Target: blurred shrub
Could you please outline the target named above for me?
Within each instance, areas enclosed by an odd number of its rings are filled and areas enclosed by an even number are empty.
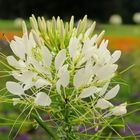
[[[110,25],[111,24],[118,25],[122,24],[122,17],[119,15],[115,14],[111,16],[109,20]]]
[[[136,13],[133,15],[133,20],[136,24],[140,24],[140,12]]]

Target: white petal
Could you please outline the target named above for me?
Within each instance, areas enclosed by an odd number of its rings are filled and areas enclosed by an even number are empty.
[[[32,32],[30,32],[29,35],[29,39],[25,37],[24,42],[26,50],[27,56],[28,58],[30,56],[31,58],[32,54],[32,47],[33,49],[36,45],[35,42],[33,38]]]
[[[110,102],[102,98],[103,99],[100,99],[98,100],[96,105],[95,106],[101,109],[106,109],[113,106]]]
[[[62,74],[63,76],[63,73],[67,71],[68,67],[67,63],[66,65],[63,65],[59,70],[57,75],[59,76],[57,77],[61,77]]]
[[[108,40],[105,41],[104,39],[103,41],[100,45],[99,49],[106,50],[108,45]]]
[[[120,87],[121,86],[117,85],[116,86],[111,89],[111,90],[106,93],[104,98],[107,100],[109,100],[115,97],[120,89]]]
[[[85,69],[83,68],[79,70],[78,70],[74,76],[74,83],[73,83],[76,89],[77,88],[78,88],[83,85],[83,76],[85,72]]]
[[[20,84],[15,82],[9,81],[6,83],[6,87],[9,92],[15,95],[23,95],[24,94],[24,90]]]
[[[87,38],[84,42],[84,46],[83,47],[82,52],[87,53],[85,52],[89,52],[90,54],[90,50],[95,49],[94,44],[96,40],[97,36],[98,35],[94,35],[91,39]],[[88,50],[89,50],[89,51],[88,51]]]
[[[68,48],[69,50],[70,57],[74,59],[77,55],[77,49],[79,48],[78,43],[79,45],[79,39],[75,38],[77,37],[72,37],[70,40]]]
[[[67,87],[69,83],[70,77],[68,71],[67,71],[64,73],[63,74],[60,78],[61,83],[63,87]]]
[[[8,64],[16,68],[20,67],[19,66],[19,63],[18,62],[15,58],[14,56],[8,56],[7,59]]]
[[[42,49],[42,55],[43,63],[46,67],[50,67],[50,66],[52,62],[52,56],[50,52],[47,47],[43,46]]]
[[[112,63],[114,63],[119,59],[121,55],[121,51],[118,50],[116,51],[112,54],[112,61],[111,59]]]
[[[37,80],[35,84],[35,86],[37,89],[42,87],[45,86],[50,85],[52,84],[48,81],[44,79],[41,79],[41,78]]]
[[[10,46],[12,50],[16,56],[22,59],[25,59],[25,50],[24,46],[21,41],[17,41],[19,42],[13,40],[12,42],[11,40]]]
[[[120,105],[115,107],[112,109],[111,110],[112,115],[119,116],[121,116],[127,113],[127,108],[126,110],[127,103],[124,103]]]
[[[109,85],[109,83],[106,83],[103,87],[100,93],[99,92],[99,96],[103,96],[105,93]]]
[[[89,59],[89,61],[87,61],[85,68],[85,72],[83,76],[83,80],[84,84],[88,84],[93,80],[92,77],[94,76],[92,63]]]
[[[61,93],[61,88],[60,90],[61,84],[60,85],[61,81],[59,80],[56,82],[56,90],[60,95]]]
[[[95,52],[95,48],[91,47],[89,48],[85,48],[87,49],[83,51],[85,52],[83,52],[86,59],[87,60],[94,56]]]
[[[62,64],[63,66],[65,59],[66,61],[66,51],[67,50],[63,49],[60,51],[59,52],[56,57],[55,60],[55,66],[56,70],[57,70],[62,67]]]
[[[64,87],[68,86],[70,78],[68,70],[67,71],[68,65],[64,65],[59,69],[58,73],[58,77],[61,79],[59,79],[60,85],[62,85]]]
[[[89,27],[85,33],[85,38],[89,37],[89,34],[90,36],[93,32],[95,28],[96,24],[96,22],[93,22],[91,26]]]
[[[33,72],[29,71],[26,71],[21,74],[17,73],[16,72],[12,74],[14,78],[21,82],[25,84],[31,83],[32,82],[32,78],[33,78],[35,74]]]
[[[23,62],[23,60],[19,60],[18,63],[19,63],[19,67],[22,68],[26,68],[27,67],[26,62]]]
[[[110,80],[110,79],[113,75],[113,74],[116,70],[118,66],[114,64],[112,65],[106,65],[99,69],[96,74],[97,74],[97,78],[98,76],[99,80],[103,81],[101,80]]]
[[[47,94],[43,92],[38,92],[40,93],[37,93],[36,97],[34,102],[35,102],[36,105],[45,106],[49,106],[51,103],[52,102],[50,98]]]
[[[29,45],[30,49],[31,50],[35,45],[35,43],[32,32],[30,32],[29,35],[29,41],[30,47]]]
[[[81,98],[86,98],[90,96],[95,93],[96,93],[96,92],[98,88],[94,86],[92,87],[90,87],[83,90],[79,96]]]
[[[41,73],[45,73],[45,71],[41,65],[37,60],[33,59],[30,60],[33,65],[37,71],[39,71]]]

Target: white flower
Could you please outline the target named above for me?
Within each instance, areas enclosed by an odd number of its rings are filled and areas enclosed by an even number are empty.
[[[52,102],[50,98],[47,94],[43,92],[38,92],[40,93],[36,93],[38,94],[36,95],[34,103],[37,105],[42,106],[49,106],[51,103]]]
[[[7,90],[13,95],[12,101],[14,106],[18,104],[24,106],[20,109],[29,107],[36,112],[37,116],[41,118],[40,111],[49,112],[52,117],[57,115],[60,124],[65,125],[65,115],[71,121],[80,115],[82,117],[84,125],[86,126],[86,118],[91,121],[91,125],[96,125],[95,128],[96,129],[105,122],[102,118],[110,116],[121,116],[127,112],[125,103],[115,107],[110,101],[119,93],[120,86],[116,84],[113,88],[109,89],[109,85],[113,78],[118,67],[117,62],[121,55],[121,51],[117,50],[111,53],[107,47],[108,45],[108,40],[102,40],[104,34],[104,30],[98,35],[93,33],[95,26],[95,22],[89,27],[87,27],[87,15],[84,19],[79,21],[77,27],[74,27],[74,19],[72,16],[70,23],[65,23],[58,17],[46,22],[44,18],[38,17],[37,22],[34,16],[30,17],[31,27],[31,32],[27,33],[27,28],[25,22],[22,23],[23,27],[23,37],[15,37],[10,43],[11,50],[13,51],[13,55],[7,56],[7,61],[11,68],[10,74],[14,79],[14,81],[7,81],[6,86]],[[73,130],[78,130],[80,126],[74,125]],[[68,116],[73,115],[73,118]],[[118,19],[117,24],[120,22]],[[38,109],[40,110],[38,114]]]
[[[74,21],[72,20],[70,24],[71,32],[70,34],[65,30],[65,25],[62,24],[59,18],[57,19],[56,24],[56,29],[51,28],[52,22],[47,22],[47,27],[44,18],[39,18],[39,26],[34,17],[31,18],[33,29],[28,35],[25,23],[23,23],[23,27],[24,33],[22,37],[14,37],[14,41],[11,41],[10,46],[13,52],[16,57],[12,56],[8,56],[7,59],[8,64],[13,67],[11,74],[18,82],[12,82],[10,81],[6,83],[7,90],[15,95],[27,95],[23,98],[27,97],[30,102],[34,97],[34,104],[42,106],[49,106],[52,102],[49,96],[44,92],[46,91],[54,95],[51,97],[61,96],[58,94],[61,94],[63,89],[67,92],[70,88],[77,92],[77,95],[73,94],[74,98],[81,100],[85,98],[92,97],[96,109],[106,109],[113,106],[109,100],[115,97],[119,90],[119,85],[115,86],[115,87],[108,91],[107,90],[109,83],[114,75],[119,65],[115,64],[120,57],[121,53],[119,50],[116,51],[111,54],[107,47],[108,45],[108,40],[101,41],[104,33],[104,30],[98,35],[93,35],[92,33],[95,27],[95,22],[87,30],[85,25],[86,21],[86,17],[79,24],[77,28],[73,28]],[[54,31],[55,30],[55,35],[57,30],[60,31],[61,38],[58,37],[62,42],[60,40],[58,48],[51,48],[57,45],[57,43],[52,41],[55,40]],[[49,34],[45,36],[45,40],[41,35],[41,31],[46,31],[46,26],[49,33],[52,29],[52,33],[53,39]],[[67,43],[65,43],[64,37],[68,38]],[[31,93],[25,92],[29,89]],[[35,98],[34,93],[37,93]],[[68,33],[70,36],[67,36]]]

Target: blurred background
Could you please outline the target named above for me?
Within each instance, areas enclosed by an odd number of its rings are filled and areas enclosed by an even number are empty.
[[[93,20],[97,22],[95,33],[99,33],[100,31],[105,30],[106,32],[104,38],[109,40],[109,47],[111,51],[118,49],[122,50],[122,56],[119,62],[118,61],[119,66],[118,75],[114,80],[114,82],[118,80],[121,86],[121,90],[119,94],[115,100],[114,99],[114,104],[119,104],[122,102],[126,101],[129,103],[136,102],[140,102],[140,0],[76,0],[60,0],[22,0],[0,0],[0,52],[6,54],[10,54],[10,51],[8,43],[14,37],[12,36],[17,35],[22,36],[21,29],[21,23],[23,19],[29,24],[28,18],[33,14],[37,17],[38,16],[44,16],[48,20],[53,16],[60,16],[64,21],[68,21],[73,14],[75,17],[75,27],[77,22],[77,21],[85,15],[88,15],[89,21],[88,19],[89,26]],[[8,134],[15,120],[20,113],[20,109],[16,108],[11,104],[4,103],[0,97],[0,140],[8,140]],[[140,135],[140,105],[129,106],[128,112],[132,112],[125,117],[124,118],[124,122],[126,125],[125,132],[123,128],[118,130],[121,134],[126,136],[135,134],[138,138]],[[46,136],[43,130],[35,130],[32,126],[30,121],[26,121],[24,126],[18,134],[16,140],[46,140]],[[5,83],[10,77],[0,72],[0,94],[4,95],[3,90]],[[24,115],[21,117],[16,125],[12,134],[14,136],[21,126]],[[4,66],[0,60],[0,65],[1,71],[5,70]],[[131,137],[130,140],[134,140]],[[2,56],[0,59],[2,60]]]

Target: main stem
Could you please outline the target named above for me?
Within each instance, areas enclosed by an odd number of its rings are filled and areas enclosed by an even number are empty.
[[[41,127],[47,132],[49,136],[53,138],[53,140],[59,140],[56,134],[54,134],[52,130],[47,126],[48,125],[43,122],[42,121],[36,114],[32,114],[32,116]]]
[[[69,116],[70,118],[69,113],[70,115],[69,101],[66,97],[65,99],[65,103],[64,110],[64,122],[65,120],[64,128],[65,136],[64,140],[72,140],[73,138],[71,137],[73,137],[72,133],[72,129],[71,122],[69,120]]]

